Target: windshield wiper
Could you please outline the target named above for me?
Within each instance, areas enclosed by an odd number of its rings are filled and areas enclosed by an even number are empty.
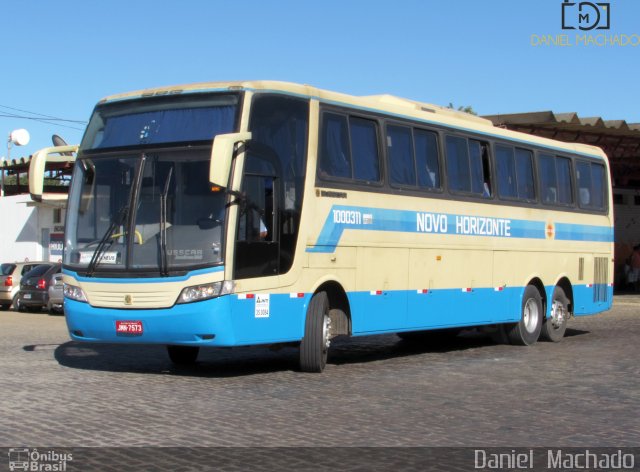
[[[161,261],[161,266],[160,270],[162,276],[169,276],[168,266],[166,245],[167,215],[167,200],[169,189],[169,187],[173,172],[173,167],[171,167],[166,179],[163,191],[160,197],[160,239]]]
[[[96,268],[101,259],[103,253],[113,244],[113,240],[112,236],[115,230],[123,223],[127,216],[129,209],[128,205],[124,205],[118,212],[110,225],[107,229],[102,238],[101,238],[88,266],[86,276],[91,277],[95,271]]]

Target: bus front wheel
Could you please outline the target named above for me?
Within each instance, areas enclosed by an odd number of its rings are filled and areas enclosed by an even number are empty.
[[[534,344],[540,336],[543,320],[543,309],[542,298],[537,288],[532,285],[528,285],[525,290],[522,301],[521,318],[519,322],[507,328],[507,335],[510,343],[516,345],[523,345],[528,346]]]
[[[167,345],[167,350],[169,357],[172,362],[177,365],[191,365],[195,363],[199,353],[199,347],[195,346]]]
[[[550,314],[545,320],[542,326],[541,337],[545,340],[553,342],[558,342],[562,340],[566,331],[568,319],[570,315],[569,308],[569,301],[565,294],[564,290],[559,286],[555,286],[553,293]]]
[[[307,310],[304,336],[300,344],[300,369],[304,372],[313,372],[317,373],[322,372],[326,365],[330,340],[330,330],[329,301],[326,292],[319,292],[312,297]]]

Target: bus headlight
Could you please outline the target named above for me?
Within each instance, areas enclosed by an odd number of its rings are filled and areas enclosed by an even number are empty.
[[[74,300],[82,302],[88,302],[85,294],[82,289],[76,286],[70,285],[65,283],[64,285],[63,292],[65,297]]]
[[[180,304],[201,301],[233,293],[235,287],[233,281],[222,281],[213,283],[187,287],[183,289],[176,303]]]

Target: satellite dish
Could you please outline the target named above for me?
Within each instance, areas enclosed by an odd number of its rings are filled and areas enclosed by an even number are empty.
[[[29,132],[25,129],[18,129],[11,132],[9,136],[9,141],[13,143],[18,146],[23,146],[28,144],[30,140]]]
[[[52,141],[55,147],[56,146],[64,146],[68,145],[66,141],[61,137],[55,134],[53,135],[52,136]]]
[[[52,141],[55,147],[56,146],[66,146],[68,145],[66,141],[61,137],[55,134],[53,135],[52,136]],[[59,154],[66,156],[70,156],[73,154],[70,152],[64,152]]]

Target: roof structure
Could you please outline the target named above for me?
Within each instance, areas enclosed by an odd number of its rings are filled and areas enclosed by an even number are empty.
[[[580,117],[576,112],[566,113],[555,113],[551,111],[534,112],[485,116],[484,118],[491,120],[494,125],[535,135],[568,142],[576,142],[598,146],[602,148],[610,159],[613,175],[617,185],[622,186],[630,185],[631,180],[636,185],[640,185],[640,123],[628,123],[624,120],[605,120],[600,117]]]
[[[5,195],[15,195],[29,192],[28,185],[20,183],[20,175],[26,174],[28,176],[30,164],[32,156],[22,157],[7,160],[0,160],[0,170],[4,170],[4,187]],[[46,166],[46,170],[52,177],[60,179],[64,176],[69,177],[72,171],[72,164],[68,163],[51,162],[47,162]],[[56,186],[46,185],[47,191],[54,193],[62,193],[68,191],[67,186]],[[8,175],[18,175],[14,183],[9,184],[8,179]]]

